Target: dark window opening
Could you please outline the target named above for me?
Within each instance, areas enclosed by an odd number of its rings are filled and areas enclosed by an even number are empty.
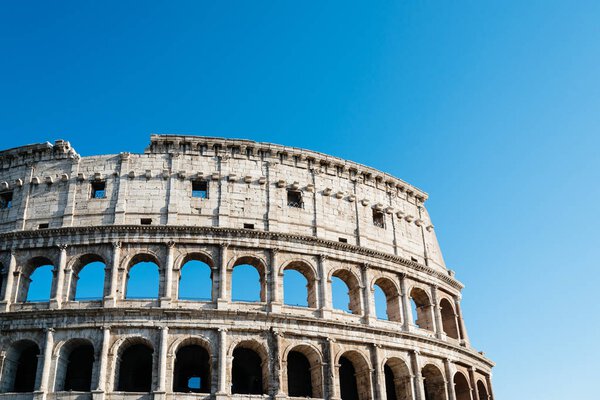
[[[393,372],[391,368],[387,365],[385,365],[384,368],[385,379],[386,399],[389,400],[397,400],[397,397],[395,385],[395,377]]]
[[[340,236],[339,241],[339,242],[344,243],[348,243],[348,239],[346,238],[341,238]]]
[[[0,193],[0,209],[9,209],[12,207],[13,193],[11,192],[3,192],[5,193]]]
[[[378,227],[381,228],[385,228],[385,215],[382,211],[374,210],[373,211],[373,224]]]
[[[12,392],[22,393],[33,392],[34,390],[36,376],[39,351],[38,346],[32,343],[22,350],[18,360]]]
[[[190,345],[179,348],[176,355],[173,384],[173,391],[177,392],[210,393],[210,365],[208,352],[202,347],[198,345]]]
[[[232,374],[232,394],[263,394],[262,360],[258,354],[251,349],[241,348],[236,348],[233,353]]]
[[[243,224],[244,229],[255,229],[254,224],[246,223]]]
[[[140,220],[140,224],[143,225],[151,225],[152,223],[152,219],[150,218],[143,218]]]
[[[302,199],[302,193],[299,191],[292,190],[288,190],[287,195],[287,203],[289,207],[298,208],[302,208],[304,207]]]
[[[418,259],[415,257],[411,257],[411,261],[418,263]]]
[[[296,351],[291,351],[288,356],[287,364],[288,386],[288,396],[293,397],[313,397],[312,382],[311,378],[310,363],[304,354]]]
[[[345,357],[341,357],[340,360],[339,378],[340,380],[341,400],[359,400],[358,391],[355,368],[351,361]]]
[[[45,229],[49,228],[49,223],[42,223],[38,225],[38,229]]]
[[[194,180],[196,181],[192,181],[192,197],[196,198],[200,198],[204,199],[208,198],[208,182],[204,180]]]
[[[89,344],[80,346],[74,349],[69,356],[64,386],[64,391],[74,391],[89,392],[91,388],[92,371],[94,360],[94,350],[92,345]]]
[[[101,199],[106,198],[106,182],[102,181],[95,181],[91,183],[92,192],[91,190],[91,198],[94,199]]]
[[[119,368],[119,378],[117,391],[130,392],[150,392],[152,380],[152,350],[144,344],[135,344],[124,350],[121,356],[121,360]]]

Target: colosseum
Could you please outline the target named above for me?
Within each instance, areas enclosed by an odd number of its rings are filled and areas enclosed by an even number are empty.
[[[445,265],[429,215],[424,206],[428,194],[401,180],[363,165],[308,150],[245,140],[154,134],[145,152],[80,157],[68,141],[28,145],[0,152],[0,399],[130,400],[139,399],[257,399],[312,398],[354,400],[493,400],[491,381],[492,362],[470,345],[460,306],[462,285]],[[232,295],[236,288],[257,294],[251,298]],[[287,301],[292,294],[303,301]]]

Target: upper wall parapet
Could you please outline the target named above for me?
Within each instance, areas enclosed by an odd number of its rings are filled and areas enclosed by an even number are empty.
[[[72,147],[68,141],[60,140],[56,140],[54,144],[48,142],[26,145],[0,151],[0,168],[5,169],[37,162],[61,159],[79,159],[80,157]]]
[[[429,197],[426,193],[402,180],[378,170],[361,164],[313,151],[299,148],[259,142],[243,139],[229,139],[212,137],[159,134],[152,134],[150,145],[146,148],[145,153],[150,154],[157,154],[174,153],[208,155],[228,157],[253,158],[289,164],[307,168],[323,168],[330,169],[340,176],[346,176],[351,180],[357,180],[365,182],[374,181],[383,184],[390,189],[396,189],[413,196],[422,203]]]

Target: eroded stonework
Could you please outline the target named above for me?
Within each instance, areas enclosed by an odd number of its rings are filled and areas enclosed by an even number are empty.
[[[492,400],[491,361],[471,347],[460,310],[461,284],[445,266],[432,223],[424,206],[427,194],[401,180],[365,166],[307,150],[250,141],[188,136],[153,135],[146,153],[80,157],[66,141],[25,146],[0,152],[0,331],[0,399],[167,399],[300,397],[371,400]],[[182,266],[189,260],[201,260],[212,269],[212,298],[206,301],[180,300],[179,287]],[[138,261],[152,261],[159,267],[159,297],[155,299],[131,299],[126,296],[129,271]],[[261,293],[259,302],[239,302],[231,300],[232,269],[241,264],[254,266],[260,277]],[[75,301],[79,271],[94,260],[106,264],[102,299]],[[283,300],[283,273],[291,268],[301,273],[307,280],[307,307],[287,306]],[[46,302],[27,302],[30,276],[41,264],[54,266],[50,299]],[[202,386],[179,392],[184,366],[186,352],[207,358],[196,373]],[[342,279],[349,288],[350,313],[333,309],[331,287],[333,276]],[[388,320],[376,318],[374,295],[376,285],[386,294]],[[147,389],[136,391],[135,375],[148,364]],[[253,371],[234,370],[236,358],[251,366],[255,355],[259,363]]]

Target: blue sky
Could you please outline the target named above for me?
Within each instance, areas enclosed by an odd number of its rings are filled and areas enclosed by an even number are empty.
[[[463,309],[472,343],[495,361],[494,384],[497,399],[593,399],[600,351],[595,339],[600,337],[600,308],[598,304],[600,195],[600,2],[532,1],[259,2],[89,2],[2,2],[0,9],[0,130],[2,148],[61,138],[69,140],[82,155],[144,150],[151,133],[181,133],[245,138],[308,148],[360,162],[387,171],[429,192],[428,205],[448,265],[465,285]]]

